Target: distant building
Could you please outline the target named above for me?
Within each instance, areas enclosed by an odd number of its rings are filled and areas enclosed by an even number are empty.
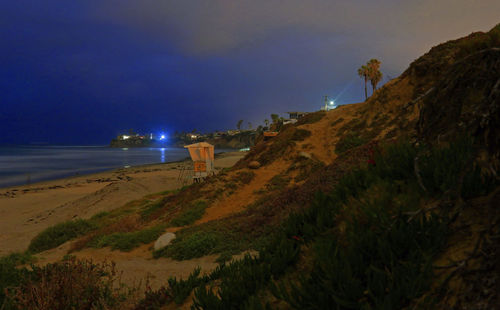
[[[200,134],[196,133],[192,133],[188,134],[188,135],[191,140],[196,140],[200,138],[201,136]]]
[[[289,118],[290,120],[294,119],[297,120],[306,115],[310,113],[311,112],[286,112],[289,114]]]
[[[119,140],[132,140],[141,139],[145,139],[145,136],[137,134],[133,135],[120,135],[116,138]]]

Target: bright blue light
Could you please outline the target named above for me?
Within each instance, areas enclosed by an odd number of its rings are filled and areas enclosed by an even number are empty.
[[[165,139],[165,135],[161,135],[160,140],[164,140]]]

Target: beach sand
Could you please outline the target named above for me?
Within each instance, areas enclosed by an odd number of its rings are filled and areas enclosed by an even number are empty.
[[[80,176],[32,184],[33,185],[18,186],[0,189],[0,256],[6,255],[13,252],[18,252],[26,250],[32,238],[46,228],[61,222],[77,218],[87,219],[100,212],[109,211],[122,206],[127,202],[144,197],[145,195],[178,188],[184,184],[178,179],[181,168],[192,166],[190,159],[185,161],[170,163],[139,166]],[[244,156],[245,152],[229,152],[216,155],[215,168],[220,169],[234,165],[238,160]]]

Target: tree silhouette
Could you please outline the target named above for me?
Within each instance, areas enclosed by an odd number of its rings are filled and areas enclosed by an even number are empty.
[[[371,59],[367,64],[368,70],[368,77],[371,83],[372,87],[372,89],[373,93],[376,89],[377,84],[382,80],[382,74],[379,69],[380,67],[381,62],[379,60],[375,59]]]
[[[358,75],[363,78],[364,78],[364,85],[365,97],[365,101],[367,98],[367,83],[369,79],[369,69],[365,64],[358,69]]]
[[[267,119],[265,119],[264,122],[267,128],[269,125],[269,120]]]
[[[381,62],[379,60],[375,59],[370,59],[367,63],[366,65],[361,66],[358,70],[358,75],[363,78],[364,78],[365,86],[365,101],[367,98],[367,83],[369,80],[372,86],[373,93],[376,89],[376,87],[378,83],[382,80],[382,74],[379,69],[380,67]]]
[[[239,120],[237,123],[237,129],[240,130],[241,128],[241,126],[243,122],[243,120]]]

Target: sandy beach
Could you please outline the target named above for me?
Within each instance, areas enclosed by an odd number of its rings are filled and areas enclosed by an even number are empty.
[[[97,213],[112,210],[121,206],[128,202],[145,196],[145,195],[178,188],[185,184],[183,180],[179,180],[179,174],[182,169],[191,167],[193,163],[189,160],[178,162],[139,166],[74,177],[0,189],[0,256],[15,252],[26,250],[32,238],[48,227],[64,221],[79,218],[87,219]],[[216,155],[215,166],[217,170],[234,165],[238,160],[244,156],[245,152],[229,152]]]

